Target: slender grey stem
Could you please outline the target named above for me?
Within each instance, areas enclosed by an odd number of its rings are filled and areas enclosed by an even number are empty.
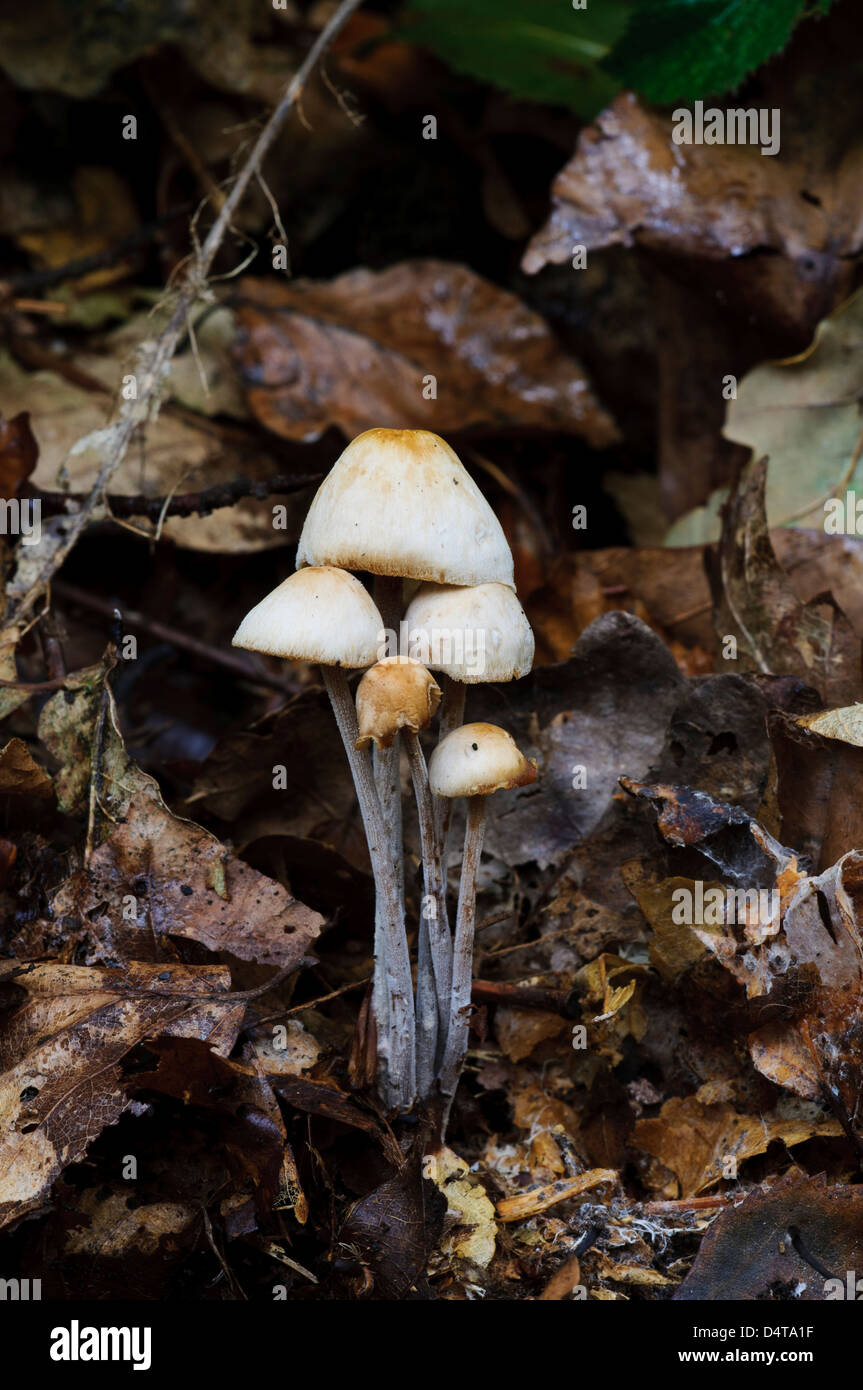
[[[466,685],[443,673],[439,673],[437,678],[443,692],[440,710],[439,725],[439,742],[464,723]],[[453,804],[450,798],[436,798],[436,815],[440,862],[445,893],[446,892],[448,877],[449,843]]]
[[[405,929],[403,899],[384,824],[368,751],[354,748],[358,733],[355,707],[344,671],[337,667],[322,665],[321,669],[348,759],[366,832],[376,891],[375,946],[375,984],[373,988],[373,1004],[378,1035],[378,1051],[385,1064],[384,1087],[387,1104],[406,1108],[412,1104],[416,1093],[415,1022],[410,960]]]
[[[424,896],[420,915],[417,988],[418,1050],[417,1072],[419,1093],[422,1098],[430,1094],[437,1061],[443,1053],[448,1030],[452,973],[452,946],[447,915],[446,896],[439,858],[432,796],[430,791],[426,763],[418,735],[406,730],[404,734],[417,808],[422,852]]]
[[[417,1047],[416,1066],[417,1090],[420,1101],[431,1097],[435,1077],[439,1040],[439,1014],[431,952],[430,934],[426,914],[426,901],[424,901],[419,923],[417,962],[416,1008],[416,1031]]]
[[[379,749],[375,746],[373,753],[374,775],[393,859],[396,864],[400,891],[404,898],[404,883],[400,762],[399,738],[395,738],[391,749]],[[394,631],[397,640],[402,609],[402,591],[403,581],[399,578],[387,576],[374,576],[374,597],[385,628]]]
[[[471,995],[476,898],[476,882],[485,830],[486,796],[475,796],[468,799],[466,827],[454,946],[450,1021],[440,1080],[442,1093],[447,1099],[447,1114],[455,1092],[467,1049]]]

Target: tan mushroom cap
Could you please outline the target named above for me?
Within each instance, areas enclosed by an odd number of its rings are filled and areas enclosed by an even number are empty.
[[[405,657],[390,657],[380,661],[366,672],[358,685],[356,700],[359,734],[355,746],[364,749],[373,741],[380,748],[390,748],[399,730],[406,728],[415,733],[428,726],[440,703],[441,691],[430,672],[420,663]]]
[[[509,733],[494,724],[478,722],[460,726],[444,738],[432,754],[429,764],[429,782],[432,793],[444,797],[466,797],[489,794],[497,790],[530,784],[537,779],[536,762],[526,760]]]
[[[306,517],[297,552],[297,566],[329,564],[378,574],[465,585],[499,582],[514,588],[512,557],[504,533],[489,504],[448,443],[430,431],[377,428],[362,433],[347,446],[320,487]]]
[[[404,618],[411,655],[460,682],[470,683],[517,680],[531,671],[535,647],[533,633],[523,609],[513,590],[500,583],[488,583],[477,586],[465,587],[427,583],[422,586],[409,605]]]
[[[286,658],[349,668],[367,667],[377,660],[383,637],[383,622],[377,608],[368,592],[356,577],[341,569],[326,566],[306,568],[291,575],[246,614],[233,639],[234,646]]]

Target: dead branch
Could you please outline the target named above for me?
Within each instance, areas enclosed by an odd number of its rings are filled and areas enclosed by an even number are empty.
[[[155,342],[142,342],[132,370],[137,382],[137,399],[121,401],[108,425],[77,442],[75,452],[93,449],[102,459],[94,484],[81,511],[74,517],[61,542],[46,555],[30,585],[7,617],[11,625],[19,624],[32,611],[84,531],[95,511],[101,506],[109,480],[119,468],[138,429],[151,423],[158,414],[170,364],[195,302],[207,293],[209,273],[250,183],[259,174],[262,163],[289,113],[293,110],[319,60],[353,13],[359,8],[362,0],[342,0],[287,86],[283,96],[265,124],[231,188],[207,236],[188,263],[180,286],[174,293],[174,307],[168,322]]]
[[[271,479],[256,481],[242,478],[195,492],[177,495],[171,498],[136,495],[108,494],[103,498],[112,517],[122,518],[143,516],[155,523],[165,517],[205,516],[220,508],[229,507],[246,498],[263,500],[270,496],[292,494],[320,482],[322,474],[278,475]],[[59,514],[67,511],[69,504],[84,505],[87,495],[61,492],[39,492],[43,515]]]

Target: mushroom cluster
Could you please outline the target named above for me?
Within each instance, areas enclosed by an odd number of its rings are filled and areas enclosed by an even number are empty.
[[[466,686],[475,682],[515,680],[530,671],[534,649],[532,632],[514,591],[512,556],[497,517],[451,448],[440,437],[423,430],[372,429],[360,435],[343,451],[312,501],[298,546],[296,572],[248,612],[233,639],[235,646],[319,665],[348,758],[367,838],[376,896],[372,1001],[381,1096],[389,1108],[405,1111],[417,1101],[440,1101],[445,1117],[458,1082],[468,1039],[477,871],[482,847],[486,797],[497,789],[531,783],[537,772],[505,731],[489,724],[463,724]],[[401,812],[400,746],[406,751],[416,803],[422,851],[423,895],[418,925],[415,991],[406,925]],[[448,840],[452,800],[467,798],[466,830],[454,938],[450,932],[447,902]],[[440,709],[440,739],[427,765],[419,736]],[[353,697],[347,671],[365,670]],[[420,581],[405,610],[404,581]],[[373,594],[352,572],[373,575]]]

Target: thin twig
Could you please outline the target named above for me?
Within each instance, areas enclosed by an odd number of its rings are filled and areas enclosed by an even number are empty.
[[[187,266],[168,322],[155,343],[141,344],[134,372],[139,383],[137,400],[123,400],[109,426],[75,445],[76,450],[88,443],[103,450],[103,460],[82,511],[74,517],[62,543],[46,555],[30,586],[8,618],[11,623],[19,623],[34,607],[88,525],[92,514],[100,506],[109,481],[124,460],[134,436],[141,427],[151,423],[158,413],[170,363],[187,323],[192,306],[206,291],[211,268],[249,186],[270,149],[285,120],[298,101],[316,65],[362,0],[342,0],[287,86],[281,99],[262,129],[204,241]]]
[[[271,479],[253,480],[242,478],[195,492],[165,497],[151,497],[141,494],[130,495],[107,494],[104,500],[113,518],[122,518],[143,516],[155,523],[164,517],[206,516],[219,509],[235,505],[238,501],[250,498],[262,500],[272,495],[288,494],[303,490],[320,481],[322,473],[294,475],[278,475]],[[40,492],[38,496],[44,515],[63,513],[68,509],[68,504],[79,505],[86,501],[85,495],[60,492]]]

